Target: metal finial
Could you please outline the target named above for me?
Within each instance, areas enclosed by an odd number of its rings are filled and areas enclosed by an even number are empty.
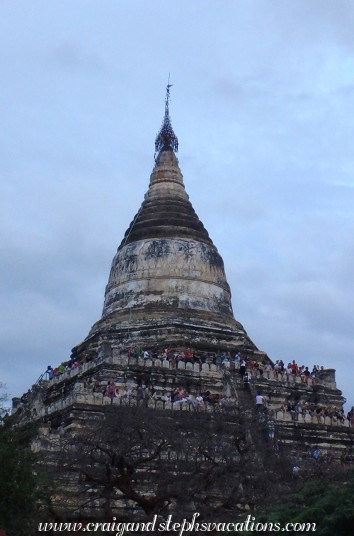
[[[164,119],[161,127],[159,132],[156,137],[155,142],[155,161],[161,150],[170,149],[177,153],[178,149],[178,139],[173,130],[170,119],[169,112],[170,88],[173,86],[169,83],[170,81],[170,75],[166,89],[165,106],[165,110]]]

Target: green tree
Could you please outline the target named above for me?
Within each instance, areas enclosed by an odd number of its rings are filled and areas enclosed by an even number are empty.
[[[7,536],[27,536],[35,533],[35,528],[43,512],[45,482],[41,476],[42,472],[38,457],[30,448],[30,442],[35,433],[34,427],[30,425],[19,427],[14,426],[13,418],[7,417],[0,426],[0,529],[6,530]],[[2,399],[4,399],[4,389],[2,389]]]
[[[316,523],[316,536],[348,536],[352,534],[354,523],[354,470],[339,471],[338,469],[329,476],[318,479],[308,481],[296,492],[287,499],[262,512],[252,512],[256,523],[279,523],[282,528],[288,523],[299,524]],[[309,532],[296,530],[296,535],[309,534]],[[261,534],[272,534],[274,533],[263,529]],[[255,533],[245,531],[240,534],[250,535]]]

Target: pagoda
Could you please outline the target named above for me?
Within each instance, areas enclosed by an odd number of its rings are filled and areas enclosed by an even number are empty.
[[[259,351],[233,314],[230,291],[221,257],[189,200],[177,160],[178,140],[172,128],[169,111],[170,88],[167,84],[164,120],[155,141],[155,163],[143,202],[128,228],[113,259],[105,294],[102,316],[93,326],[85,340],[73,348],[71,357],[56,368],[54,376],[47,372],[22,399],[13,399],[13,418],[21,425],[31,420],[39,422],[39,433],[33,447],[43,453],[57,486],[53,499],[53,511],[63,519],[97,520],[114,514],[121,519],[143,519],[141,512],[165,515],[179,511],[182,517],[198,510],[211,518],[234,519],[236,510],[247,512],[249,503],[262,504],[261,474],[270,484],[275,476],[274,467],[264,468],[272,459],[278,465],[279,453],[285,453],[292,464],[299,464],[305,475],[312,451],[331,454],[338,463],[351,450],[354,438],[352,423],[344,416],[342,392],[336,387],[334,370],[318,370],[315,378],[276,368],[265,352]],[[263,412],[256,408],[256,395],[264,399]],[[251,382],[245,383],[246,363]],[[110,457],[106,465],[101,464],[107,451]],[[136,443],[129,444],[130,437],[138,437]],[[203,478],[208,476],[208,493]],[[202,479],[194,490],[196,477]]]

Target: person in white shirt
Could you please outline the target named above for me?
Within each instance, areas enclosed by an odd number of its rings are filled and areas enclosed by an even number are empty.
[[[262,393],[258,393],[256,396],[256,406],[261,407],[259,406],[263,406],[264,402],[264,397],[260,394]]]
[[[205,409],[205,405],[203,397],[199,394],[196,398],[197,404],[198,402],[198,407],[199,407],[204,410]]]

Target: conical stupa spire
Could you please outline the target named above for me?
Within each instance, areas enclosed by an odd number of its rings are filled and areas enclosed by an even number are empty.
[[[89,338],[104,335],[113,340],[136,340],[145,345],[149,341],[168,341],[176,344],[180,341],[186,340],[210,347],[231,344],[238,348],[248,338],[242,325],[234,319],[231,302],[231,294],[225,273],[223,260],[197,215],[189,199],[175,152],[178,150],[178,140],[172,129],[169,112],[170,83],[167,84],[164,121],[155,141],[155,165],[150,176],[149,186],[141,206],[127,230],[112,262],[109,278],[106,288],[102,317],[91,329]]]
[[[178,139],[173,130],[169,114],[169,110],[170,88],[173,86],[168,82],[166,89],[165,106],[165,110],[164,119],[161,127],[159,132],[156,137],[155,142],[155,160],[161,151],[162,150],[172,150],[177,153],[178,149]]]

